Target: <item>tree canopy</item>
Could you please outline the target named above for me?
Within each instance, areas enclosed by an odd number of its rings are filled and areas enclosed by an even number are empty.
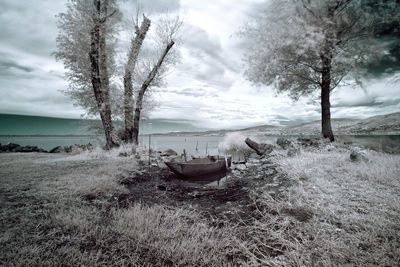
[[[293,99],[297,99],[301,96],[310,94],[319,90],[321,94],[322,122],[322,135],[333,140],[333,136],[330,124],[330,106],[329,93],[337,87],[350,82],[360,83],[367,70],[365,66],[384,55],[386,48],[376,40],[376,23],[380,22],[377,10],[367,8],[366,0],[270,0],[265,11],[258,15],[242,32],[243,36],[250,42],[249,51],[246,56],[247,69],[245,73],[249,80],[259,84],[272,85],[279,92],[288,92]],[[394,8],[385,1],[378,1],[381,12],[389,12]]]
[[[144,104],[149,104],[148,89],[162,85],[164,75],[170,66],[178,60],[177,54],[173,48],[181,22],[179,18],[162,17],[158,19],[152,35],[147,34],[152,24],[150,19],[143,14],[143,19],[139,26],[139,10],[135,21],[129,25],[134,29],[131,39],[131,46],[127,53],[119,45],[117,36],[123,29],[121,21],[123,17],[116,0],[70,0],[67,5],[67,12],[59,14],[57,45],[58,50],[55,54],[56,58],[63,61],[67,71],[66,75],[69,82],[69,87],[66,93],[71,96],[75,103],[85,109],[88,115],[100,115],[105,133],[108,148],[117,146],[121,140],[129,142],[134,140],[137,145],[139,130],[139,121]],[[126,128],[114,131],[113,118],[124,118]]]

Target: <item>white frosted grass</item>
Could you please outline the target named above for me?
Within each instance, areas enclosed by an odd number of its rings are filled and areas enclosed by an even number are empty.
[[[48,181],[42,186],[49,187],[47,192],[62,191],[79,195],[93,194],[96,195],[102,194],[110,195],[120,193],[127,193],[129,190],[119,183],[120,177],[126,177],[137,171],[138,167],[137,160],[134,156],[138,153],[139,155],[145,153],[144,148],[128,145],[120,145],[122,146],[107,151],[97,147],[91,151],[83,151],[79,154],[71,155],[63,154],[66,156],[46,160],[50,164],[54,164],[60,167],[69,168],[68,174],[62,175],[53,180]]]
[[[233,150],[238,151],[245,150],[249,149],[245,142],[246,137],[243,133],[239,132],[231,132],[226,134],[222,142],[220,142],[218,146],[220,150],[226,151]]]
[[[396,262],[400,262],[400,177],[400,155],[391,155],[368,151],[364,152],[369,161],[353,162],[349,160],[350,150],[330,147],[312,151],[303,151],[300,155],[293,157],[275,157],[276,162],[280,165],[280,169],[293,183],[284,199],[273,199],[267,194],[262,195],[257,201],[266,211],[252,229],[258,237],[254,242],[253,246],[260,247],[273,244],[280,244],[276,249],[284,247],[282,255],[275,257],[265,257],[252,252],[253,262],[260,262],[270,265],[297,266],[336,266],[341,265],[360,266],[373,265],[392,266]],[[297,220],[287,211],[307,212],[313,215],[308,220],[302,221]]]

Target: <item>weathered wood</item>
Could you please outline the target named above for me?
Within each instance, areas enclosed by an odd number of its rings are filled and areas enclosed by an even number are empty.
[[[124,108],[125,130],[125,135],[124,133],[125,142],[131,143],[133,140],[134,117],[133,108],[134,102],[133,95],[132,74],[136,65],[138,56],[142,45],[151,24],[151,22],[148,18],[144,16],[141,26],[136,28],[136,36],[132,41],[130,50],[128,54],[128,61],[125,67],[124,82]]]
[[[245,141],[245,143],[259,155],[261,156],[266,155],[272,152],[273,150],[273,146],[269,144],[260,143],[260,144],[256,142],[251,140],[250,138],[246,138]]]
[[[91,81],[97,105],[105,132],[107,149],[118,146],[118,143],[114,141],[114,130],[112,122],[109,89],[109,81],[107,63],[105,30],[105,19],[101,19],[103,14],[106,15],[107,9],[107,1],[102,6],[100,0],[94,0],[95,12],[93,16],[94,25],[90,33],[91,44],[89,54],[89,58],[91,65]]]
[[[133,138],[134,143],[137,145],[138,143],[139,130],[140,114],[141,114],[143,98],[146,91],[155,77],[168,53],[175,43],[172,40],[167,46],[156,64],[148,75],[141,87],[136,100],[136,107],[134,117]]]
[[[320,56],[322,61],[321,90],[321,107],[322,117],[321,119],[322,135],[324,138],[328,138],[332,142],[334,141],[334,137],[331,126],[330,100],[331,81],[332,57],[332,46],[331,41],[327,41],[325,45],[324,53]]]

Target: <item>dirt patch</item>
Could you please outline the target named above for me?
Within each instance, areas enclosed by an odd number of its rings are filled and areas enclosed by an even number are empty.
[[[112,197],[118,199],[119,207],[128,207],[135,202],[141,202],[142,204],[149,205],[161,204],[165,206],[180,207],[197,210],[202,214],[210,219],[215,226],[222,225],[228,222],[236,224],[244,222],[251,219],[253,207],[252,208],[253,201],[250,199],[247,188],[250,182],[245,179],[237,179],[228,173],[227,181],[222,186],[215,186],[203,185],[198,183],[185,181],[174,174],[167,169],[163,168],[153,167],[153,168],[129,174],[127,177],[123,177],[122,181],[129,189],[130,193]],[[85,196],[86,200],[90,201],[92,196]]]
[[[118,176],[117,179],[129,189],[129,193],[114,195],[108,198],[109,203],[120,208],[127,208],[138,202],[147,206],[160,205],[195,210],[204,216],[212,226],[221,227],[228,224],[233,225],[247,225],[260,216],[260,208],[252,198],[249,193],[257,188],[261,188],[265,189],[265,185],[271,185],[270,194],[278,198],[285,186],[279,183],[272,183],[278,179],[283,181],[275,168],[269,164],[249,166],[242,170],[234,169],[223,178],[224,181],[217,186],[215,181],[213,185],[201,183],[202,181],[193,182],[179,177],[167,168],[152,167],[152,168],[144,168],[139,171],[134,171]],[[98,195],[87,194],[83,196],[83,200],[89,203],[95,202]]]

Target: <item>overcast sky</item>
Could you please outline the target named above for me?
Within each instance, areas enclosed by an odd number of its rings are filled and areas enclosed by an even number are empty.
[[[146,8],[151,16],[167,10],[169,14],[179,14],[184,20],[183,34],[184,41],[180,48],[183,60],[169,73],[166,86],[159,89],[156,95],[160,106],[150,114],[153,119],[190,120],[203,127],[212,128],[225,128],[250,126],[263,124],[284,125],[320,119],[320,105],[310,97],[294,102],[285,95],[276,95],[270,87],[257,87],[248,82],[243,75],[244,69],[242,58],[245,51],[246,42],[235,34],[253,13],[263,9],[265,0],[145,0]],[[62,62],[56,62],[51,53],[55,51],[57,31],[55,14],[65,11],[66,0],[0,0],[0,113],[39,115],[55,117],[78,118],[85,112],[73,105],[71,100],[61,92],[67,86]],[[342,88],[333,93],[331,100],[333,118],[361,118],[400,111],[400,91],[399,84],[392,83],[390,77],[367,81],[364,89]]]

